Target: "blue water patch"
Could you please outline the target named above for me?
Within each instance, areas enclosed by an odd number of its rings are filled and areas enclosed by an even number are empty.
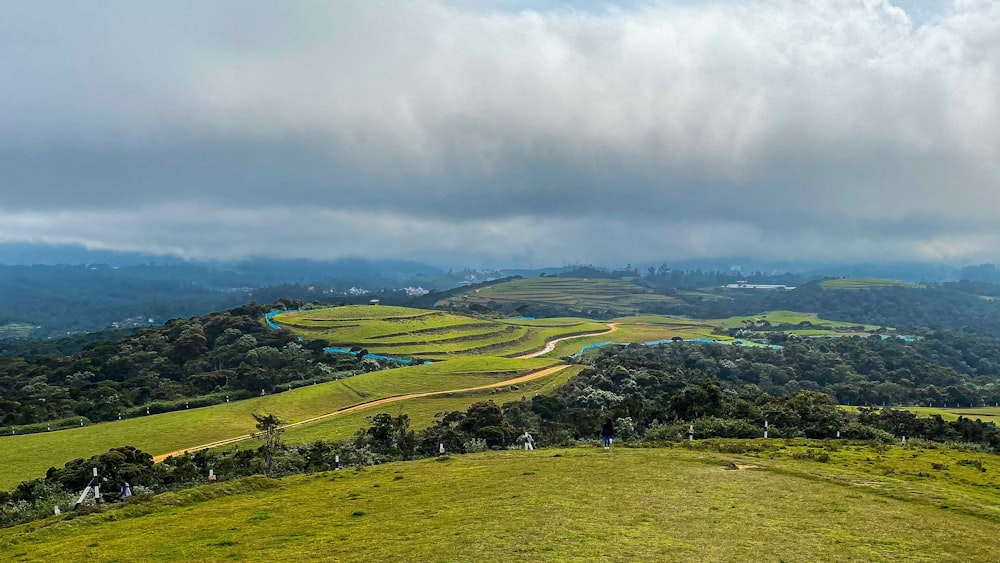
[[[879,335],[882,340],[886,340],[890,338],[896,338],[905,342],[913,342],[917,341],[917,337],[887,335],[883,334]]]
[[[408,359],[391,357],[375,354],[367,354],[363,357],[377,360],[390,361],[407,365],[417,365],[430,364],[430,361],[416,361]],[[328,347],[323,349],[329,353],[356,354],[349,349],[345,348],[338,348]]]
[[[521,316],[523,317],[510,317],[505,320],[516,321],[533,321],[537,319],[534,317]]]

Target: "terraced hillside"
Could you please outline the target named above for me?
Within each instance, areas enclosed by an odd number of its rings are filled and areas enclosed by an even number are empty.
[[[505,321],[465,316],[438,311],[386,306],[346,306],[281,314],[271,318],[273,322],[308,340],[323,340],[339,348],[363,348],[372,353],[394,357],[439,360],[459,356],[481,355],[498,356],[516,356],[544,348],[547,340],[565,336],[606,331],[608,325],[586,319],[571,318],[518,321]]]
[[[514,303],[518,302],[565,306],[579,311],[596,310],[609,310],[624,313],[637,312],[642,304],[649,303],[667,304],[677,302],[673,298],[653,293],[648,289],[627,280],[548,277],[540,277],[513,280],[474,290],[442,301],[439,306],[485,304],[491,302]]]

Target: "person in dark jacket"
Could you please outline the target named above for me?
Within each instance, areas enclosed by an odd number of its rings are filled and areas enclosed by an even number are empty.
[[[602,427],[601,433],[604,443],[605,449],[609,450],[612,443],[613,432],[614,430],[612,420],[608,418]]]

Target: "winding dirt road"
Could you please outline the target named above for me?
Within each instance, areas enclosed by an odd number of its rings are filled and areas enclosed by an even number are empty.
[[[563,364],[537,370],[515,378],[476,387],[399,395],[387,397],[346,407],[335,411],[285,425],[283,429],[293,428],[329,418],[384,404],[412,399],[484,390],[519,384],[550,375],[566,369],[569,365]],[[224,446],[253,438],[251,433],[191,447],[155,456],[153,462],[160,463],[168,457]],[[545,347],[541,350],[517,357],[517,359],[527,359],[539,357],[553,350],[558,343],[566,340],[596,336],[613,332],[617,330],[615,323],[608,323],[608,331],[588,333],[558,338],[547,342]]]
[[[293,428],[325,419],[380,405],[404,400],[476,391],[485,390],[513,385],[527,382],[556,373],[570,366],[563,364],[539,370],[511,379],[476,387],[399,395],[379,399],[350,406],[328,413],[282,426],[283,429]],[[227,445],[252,438],[252,433],[191,447],[160,455],[154,457],[154,462],[158,463],[171,456],[178,456],[184,454]]]
[[[607,334],[617,331],[619,327],[614,323],[608,323],[608,330],[600,332],[587,333],[557,338],[547,342],[544,348],[541,350],[515,357],[518,359],[527,359],[539,357],[554,350],[557,344],[563,341],[580,338],[596,336]]]

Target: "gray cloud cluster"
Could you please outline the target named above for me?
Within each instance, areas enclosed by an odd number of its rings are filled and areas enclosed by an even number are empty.
[[[454,261],[612,261],[737,254],[773,258],[1000,259],[1000,1],[960,0],[931,14],[927,2],[900,4],[877,0],[769,0],[583,6],[526,12],[516,3],[389,2],[377,0],[351,4],[240,2],[137,4],[21,3],[0,24],[0,95],[0,240],[41,240],[220,257],[261,254],[325,257],[366,254]]]

